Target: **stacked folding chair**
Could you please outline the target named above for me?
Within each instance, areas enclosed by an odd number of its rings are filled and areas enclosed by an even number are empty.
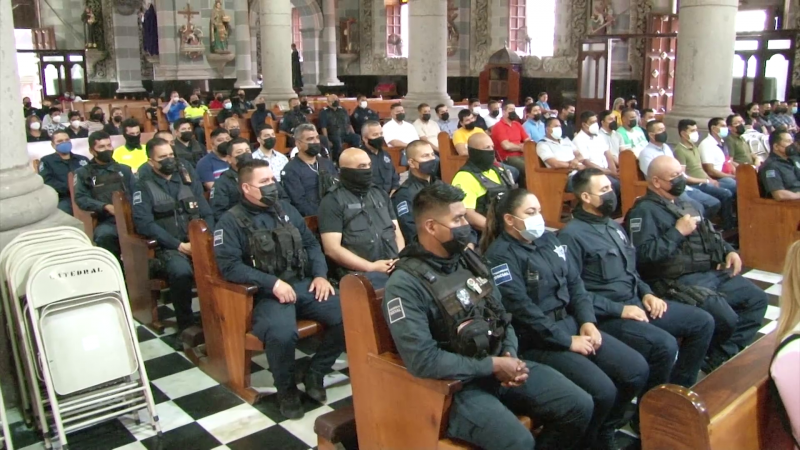
[[[12,450],[14,449],[9,428],[9,425],[2,396],[2,392],[0,390],[0,449],[7,450]]]
[[[67,433],[130,414],[138,424],[141,417],[148,416],[155,434],[161,434],[152,394],[140,351],[123,276],[116,258],[109,252],[92,246],[85,234],[74,228],[58,227],[21,234],[0,253],[0,284],[7,329],[11,338],[25,421],[41,430],[47,449],[56,438],[62,448],[67,449]],[[139,416],[139,412],[144,410],[150,414]]]

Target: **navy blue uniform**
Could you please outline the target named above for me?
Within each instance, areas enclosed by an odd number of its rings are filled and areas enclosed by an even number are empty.
[[[255,268],[252,264],[252,255],[247,234],[240,226],[235,217],[229,211],[222,215],[214,233],[214,249],[219,268],[224,278],[231,282],[243,284],[255,284],[259,288],[255,298],[256,304],[253,310],[253,332],[264,344],[270,370],[273,374],[276,388],[281,392],[295,385],[295,348],[298,337],[296,319],[305,319],[317,321],[323,324],[325,330],[319,347],[310,364],[310,369],[322,375],[329,372],[336,359],[344,350],[344,334],[339,295],[330,295],[326,301],[316,301],[314,293],[308,291],[313,278],[327,278],[327,265],[319,243],[297,210],[286,201],[280,201],[280,214],[275,207],[267,208],[254,205],[243,199],[242,204],[257,230],[274,230],[278,225],[278,221],[287,222],[299,230],[304,248],[308,256],[310,269],[306,271],[307,277],[298,281],[282,280],[291,284],[296,294],[296,303],[280,303],[272,292],[278,277]]]
[[[356,134],[361,135],[361,131],[364,124],[368,121],[379,121],[379,116],[376,112],[369,108],[362,108],[358,105],[351,116],[351,124]]]
[[[188,162],[193,168],[196,168],[197,163],[209,152],[195,139],[190,140],[189,145],[185,144],[178,139],[176,139],[173,149],[176,157],[181,158],[184,162]]]
[[[361,148],[370,156],[373,178],[373,184],[377,187],[388,193],[399,188],[399,176],[388,153],[381,148],[377,153],[367,148],[365,144],[361,144]]]
[[[786,190],[795,193],[800,193],[800,156],[795,155],[785,158],[771,152],[759,169],[758,176],[762,191],[767,198],[771,198],[772,192],[779,190]]]
[[[416,227],[413,215],[413,200],[417,193],[425,187],[429,185],[434,185],[444,183],[439,179],[432,177],[430,182],[416,177],[409,172],[409,177],[396,191],[392,197],[392,201],[396,214],[397,220],[406,243],[412,243],[417,235]]]
[[[332,175],[337,177],[338,172],[333,164],[329,159],[317,156],[317,163],[312,166],[303,161],[298,157],[291,159],[286,165],[281,173],[281,180],[283,187],[290,199],[293,206],[305,217],[317,215],[320,203],[319,184],[319,171],[323,170]]]
[[[68,187],[68,173],[73,172],[89,163],[88,158],[71,152],[68,159],[62,159],[59,153],[52,153],[41,158],[39,166],[39,174],[43,179],[45,184],[53,188],[58,195],[58,208],[62,211],[68,214],[72,215],[72,205]]]
[[[723,296],[709,296],[701,306],[715,318],[715,330],[708,356],[723,360],[732,357],[751,343],[761,325],[768,303],[767,294],[741,275],[731,277],[727,270],[708,270],[684,274],[676,279],[680,284],[705,287],[721,294]],[[626,226],[636,249],[637,269],[649,281],[643,266],[658,264],[679,254],[686,238],[675,227],[678,219],[663,204],[667,202],[649,189],[644,200],[636,203],[626,216]],[[734,251],[730,244],[724,243],[726,255]],[[678,198],[674,204],[680,209],[685,209],[683,202]],[[693,234],[700,233],[696,229]]]
[[[594,355],[584,356],[570,350],[573,336],[578,336],[581,325],[596,322],[591,295],[586,291],[577,271],[567,263],[567,247],[560,242],[553,233],[549,232],[530,244],[520,241],[504,232],[491,245],[486,254],[495,283],[499,287],[505,307],[513,316],[512,322],[520,340],[520,354],[526,358],[555,368],[591,395],[594,401],[594,413],[584,441],[585,446],[594,446],[598,440],[605,443],[621,425],[624,413],[631,400],[642,392],[649,374],[647,362],[640,354],[612,336],[602,332],[602,344]]]
[[[70,139],[84,138],[88,138],[89,132],[88,134],[88,129],[81,127],[78,128],[78,130],[74,130],[72,127],[68,127],[64,130],[68,135]]]
[[[623,307],[629,304],[645,310],[642,299],[653,291],[640,277],[636,269],[635,250],[621,226],[611,219],[591,215],[579,207],[573,212],[574,217],[558,235],[560,241],[567,246],[570,261],[580,274],[587,290],[592,294],[595,313],[599,328],[617,338],[642,354],[647,360],[650,367],[650,376],[645,390],[668,382],[688,387],[694,384],[713,334],[714,320],[708,313],[696,307],[664,299],[668,306],[667,311],[658,319],[651,318],[649,323],[621,318]],[[676,337],[683,339],[679,349]]]
[[[296,127],[301,124],[308,123],[308,121],[305,114],[298,109],[293,109],[285,113],[281,121],[279,129],[291,135]]]
[[[527,362],[530,373],[527,382],[517,388],[503,388],[492,373],[493,366],[491,357],[476,359],[445,350],[437,338],[448,334],[439,328],[443,320],[435,299],[420,279],[399,267],[391,276],[385,288],[383,312],[397,350],[411,374],[420,378],[461,380],[464,384],[461,390],[454,394],[448,422],[447,435],[487,449],[573,449],[580,443],[591,415],[592,403],[589,395],[552,368],[533,362]],[[418,243],[412,243],[401,252],[401,257],[417,256],[439,272],[452,273],[457,265],[464,265],[461,254],[450,258],[440,258],[428,252]],[[513,326],[507,325],[500,354],[509,353],[516,358],[518,343]],[[531,416],[538,423],[544,424],[543,432],[535,440],[530,432],[520,424],[515,414]],[[492,298],[494,304],[501,309],[500,292],[494,287]]]
[[[219,220],[219,218],[233,206],[240,202],[241,198],[241,194],[238,181],[238,176],[237,171],[232,168],[221,174],[214,184],[209,196],[209,202],[212,209],[215,220]]]
[[[346,143],[353,147],[359,146],[361,142],[359,135],[349,131],[350,119],[345,109],[340,107],[335,109],[326,106],[319,114],[319,131],[326,130],[333,161],[337,161],[341,153],[343,144]]]

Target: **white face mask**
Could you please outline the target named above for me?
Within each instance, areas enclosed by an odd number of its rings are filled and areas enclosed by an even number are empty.
[[[527,218],[523,221],[525,226],[525,230],[518,230],[523,238],[527,240],[532,241],[537,239],[541,237],[545,231],[545,223],[542,214],[537,214]]]
[[[589,129],[589,133],[592,135],[594,135],[598,134],[599,130],[599,126],[597,123],[593,123],[595,124],[590,125]]]
[[[561,139],[562,135],[562,129],[561,127],[557,127],[552,129],[552,135],[553,139]]]
[[[369,104],[365,101],[360,102],[359,104],[362,109],[366,109],[368,105]]]
[[[695,143],[699,140],[699,134],[697,131],[693,131],[695,132],[690,133],[689,138],[690,142]]]
[[[73,128],[78,128],[80,125],[80,121],[78,120],[74,120],[70,123]]]
[[[727,137],[729,132],[727,127],[722,127],[724,128],[720,128],[719,133],[719,137],[724,138],[726,138]]]
[[[57,116],[51,116],[51,119],[53,123],[60,123],[61,121],[61,116],[59,115]]]
[[[31,122],[30,125],[30,129],[33,130],[40,130],[41,128],[41,123],[37,121],[35,122]]]
[[[478,115],[480,115],[481,111],[481,107],[479,106],[472,108],[472,110],[473,114]]]

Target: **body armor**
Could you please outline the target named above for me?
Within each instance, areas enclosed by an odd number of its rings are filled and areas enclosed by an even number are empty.
[[[477,199],[476,210],[481,215],[486,216],[490,202],[504,195],[512,189],[516,188],[516,184],[514,183],[510,173],[502,167],[494,166],[490,169],[496,172],[501,181],[500,185],[484,175],[480,170],[468,161],[461,170],[469,173],[476,177],[476,178],[486,190],[485,194]]]
[[[106,204],[111,204],[113,192],[119,191],[126,192],[124,179],[122,172],[105,169],[106,165],[102,167],[96,164],[91,164],[87,166],[87,175],[86,182],[91,191],[91,194],[93,198]]]
[[[379,190],[373,187],[363,196],[358,196],[339,185],[330,193],[337,196],[337,204],[344,206],[344,223],[342,241],[342,246],[365,260],[374,262],[383,259],[393,259],[398,257],[395,228],[389,213],[389,208]]]
[[[170,234],[184,242],[188,240],[188,225],[191,220],[200,218],[198,201],[190,188],[190,182],[186,182],[188,175],[181,170],[182,182],[177,200],[173,198],[157,184],[155,180],[149,177],[143,181],[153,200],[153,213],[155,222]]]

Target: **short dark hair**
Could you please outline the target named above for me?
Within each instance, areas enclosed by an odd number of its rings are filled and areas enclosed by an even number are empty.
[[[623,116],[631,112],[636,113],[637,111],[633,108],[626,108],[622,110],[621,115]]]
[[[74,117],[81,117],[81,113],[80,112],[76,110],[73,110],[68,113],[68,119],[70,119],[70,120]]]
[[[253,158],[244,162],[238,166],[238,171],[239,185],[246,184],[252,181],[252,174],[256,169],[265,167],[269,167],[269,163],[265,160],[257,159]]]
[[[533,107],[538,106],[540,106],[535,103],[530,103],[524,107],[524,110],[526,114],[530,114],[532,111]]]
[[[141,126],[139,122],[136,118],[130,118],[123,120],[120,126],[120,128],[123,133],[129,128],[139,127]],[[141,127],[140,130],[141,132]]]
[[[663,122],[659,120],[656,119],[651,121],[646,124],[646,131],[649,133],[654,131],[655,126],[659,124],[663,124]]]
[[[479,98],[470,98],[468,101],[470,105],[474,103],[480,103],[480,102]]]
[[[537,95],[537,98],[540,98],[546,95],[548,95],[547,92],[543,91],[541,92]]]
[[[588,122],[590,118],[596,116],[596,115],[597,114],[590,110],[584,110],[580,115],[580,123],[583,124]]]
[[[687,130],[692,126],[696,126],[697,125],[696,121],[695,121],[691,119],[681,119],[678,123],[678,129],[679,133],[683,132]]]
[[[576,106],[571,102],[564,102],[561,106],[560,110],[566,110],[570,108]]]
[[[265,130],[274,130],[274,129],[271,125],[267,124],[263,124],[258,130],[256,134],[256,137],[260,137],[262,131]]]
[[[426,103],[420,103],[417,108],[418,111],[422,111],[421,110],[426,107],[430,107],[430,105]]]
[[[613,115],[613,111],[609,110],[603,110],[597,115],[598,119],[598,122],[603,122],[608,116]]]
[[[174,122],[173,127],[175,130],[179,129],[182,125],[187,124],[191,124],[194,128],[192,121],[188,119],[181,117],[183,118],[180,118]]]
[[[247,144],[249,149],[250,144],[248,140],[240,137],[219,145],[217,151],[220,155],[225,156],[230,156],[233,151],[233,146],[236,144],[243,144],[241,143]]]
[[[114,115],[112,114],[117,111],[123,112],[123,108],[118,106],[117,106],[110,108],[110,114]]]
[[[419,139],[411,142],[407,145],[406,149],[406,153],[407,155],[411,155],[416,149],[418,147],[427,145],[430,146],[429,142]]]
[[[655,111],[653,109],[647,108],[648,109],[643,109],[641,113],[642,113],[642,115],[649,113],[651,113],[655,114]]]
[[[396,108],[401,107],[403,106],[401,102],[396,102],[390,105],[390,110],[394,110]]]
[[[782,139],[782,135],[786,134],[790,135],[792,134],[785,129],[779,129],[774,131],[770,134],[769,139],[770,150],[772,150],[775,144],[776,144]]]
[[[229,130],[219,127],[213,130],[212,130],[210,134],[210,138],[213,139],[220,135],[221,134],[229,134]]]
[[[55,112],[62,112],[62,110],[60,107],[56,106],[51,106],[49,109],[49,114],[51,114]]]
[[[748,111],[754,107],[754,106],[758,106],[760,105],[756,102],[750,102],[745,106],[744,111]]]
[[[722,122],[724,123],[724,119],[719,117],[714,117],[709,120],[708,124],[708,128],[709,132],[710,132],[713,126],[719,125],[721,121]]]
[[[440,183],[427,186],[420,191],[413,199],[413,214],[416,225],[421,226],[425,217],[433,212],[448,208],[451,204],[462,201],[465,197],[465,193],[460,188],[444,183]]]
[[[88,144],[90,149],[93,149],[96,143],[101,140],[105,140],[111,138],[109,134],[104,131],[100,130],[92,133],[88,136]]]
[[[69,139],[69,134],[67,133],[65,129],[57,129],[59,130],[55,130],[51,135],[51,142],[54,142],[55,140],[56,135],[63,134],[67,136]]]
[[[732,125],[733,119],[736,117],[742,117],[738,114],[731,114],[726,117],[725,122],[728,127],[731,127]]]
[[[438,113],[438,111],[442,108],[446,107],[447,106],[443,104],[439,104],[435,106],[434,111]]]
[[[576,197],[580,197],[581,193],[588,192],[592,177],[600,175],[605,175],[602,170],[595,168],[588,168],[577,171],[572,177],[573,191]]]
[[[560,120],[556,117],[550,116],[552,117],[547,118],[545,122],[545,127],[549,127],[550,123],[554,121],[559,122],[560,125]]]
[[[489,103],[488,101],[487,106],[490,106],[494,104],[498,104],[501,103],[497,100],[491,99],[493,100],[489,100]]]
[[[161,138],[154,137],[148,141],[146,145],[146,153],[147,157],[152,159],[155,148],[159,146],[163,146],[165,145],[170,147],[169,142]]]
[[[461,122],[466,118],[473,115],[472,111],[468,109],[463,109],[459,111],[458,116],[458,121]]]

